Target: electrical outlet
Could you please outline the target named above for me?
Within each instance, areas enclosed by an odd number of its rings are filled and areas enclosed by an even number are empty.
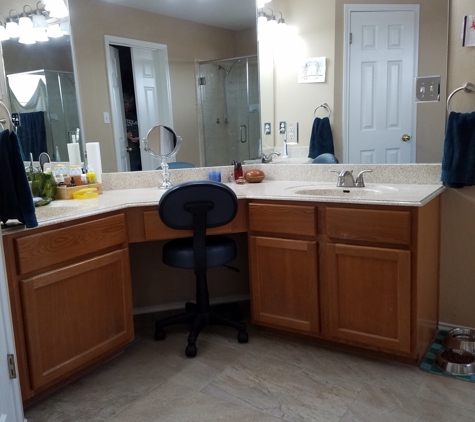
[[[271,133],[271,123],[264,123],[264,131],[265,135],[270,135]]]
[[[287,123],[287,142],[290,143],[298,143],[299,137],[299,126],[298,122],[291,122]]]
[[[279,133],[281,134],[285,134],[286,132],[286,122],[282,121],[281,123],[280,121],[279,128]]]
[[[13,125],[16,127],[22,126],[21,125],[20,114],[18,113],[12,113],[11,116]]]

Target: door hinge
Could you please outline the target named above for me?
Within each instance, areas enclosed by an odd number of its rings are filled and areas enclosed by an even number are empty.
[[[349,44],[352,44],[353,38],[352,34],[350,31],[349,38]]]
[[[204,77],[199,77],[198,80],[198,84],[199,86],[206,85],[206,78]]]
[[[10,379],[16,379],[17,377],[15,363],[15,358],[13,354],[8,354],[7,356],[9,373]]]

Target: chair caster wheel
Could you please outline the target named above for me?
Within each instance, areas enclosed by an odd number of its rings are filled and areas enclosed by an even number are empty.
[[[156,330],[155,333],[154,337],[156,341],[164,340],[166,336],[166,334],[164,330]]]
[[[190,344],[186,347],[185,352],[186,356],[190,358],[192,358],[196,356],[197,354],[197,350],[196,345],[192,344]]]
[[[238,333],[238,342],[241,343],[247,343],[249,339],[248,333],[244,331]]]

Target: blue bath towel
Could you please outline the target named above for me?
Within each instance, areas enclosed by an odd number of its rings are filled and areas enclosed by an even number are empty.
[[[447,187],[454,188],[462,188],[460,187],[475,185],[475,112],[469,113],[463,113],[451,112],[449,116],[447,125],[442,162],[442,170],[441,181],[445,182]]]
[[[327,153],[334,154],[334,147],[330,121],[328,117],[320,118],[316,117],[313,123],[309,147],[309,152],[308,157],[313,159],[322,154]]]
[[[28,228],[32,228],[38,225],[32,196],[20,151],[18,139],[15,133],[5,130],[0,133],[0,221],[5,223],[10,219],[18,220]]]

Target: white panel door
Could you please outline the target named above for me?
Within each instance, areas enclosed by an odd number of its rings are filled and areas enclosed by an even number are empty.
[[[159,125],[165,125],[173,128],[173,122],[171,112],[171,106],[168,73],[168,63],[166,55],[166,51],[160,51],[135,47],[131,49],[134,78],[137,117],[139,128],[139,136],[142,141],[146,137],[148,132],[152,127]],[[141,147],[142,170],[156,170],[160,165],[160,161],[154,158]]]
[[[13,338],[13,334],[6,277],[4,261],[3,245],[0,240],[0,422],[21,422],[24,420],[23,415],[22,403],[18,375],[15,379],[10,379],[9,370],[7,363],[7,355],[11,354],[15,355],[15,350]]]
[[[117,151],[118,171],[121,172],[130,171],[130,164],[127,151],[128,144],[126,134],[126,127],[124,117],[124,105],[119,56],[118,49],[109,45],[109,57],[110,63],[109,70],[110,74],[109,81],[111,85],[111,97],[112,113],[113,127],[116,150]]]
[[[350,31],[352,35],[352,43],[349,48],[349,68],[348,149],[349,162],[366,164],[381,163],[409,163],[414,162],[415,157],[414,96],[416,33],[416,12],[405,11],[352,11],[350,15]],[[408,141],[403,141],[403,135],[408,135],[412,138]]]

